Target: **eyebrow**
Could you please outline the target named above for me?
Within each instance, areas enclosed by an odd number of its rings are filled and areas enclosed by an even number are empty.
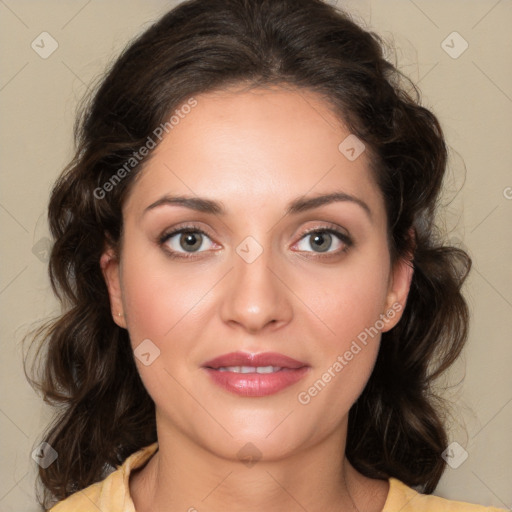
[[[303,196],[297,198],[288,204],[285,213],[288,215],[296,214],[336,202],[349,202],[360,206],[371,220],[372,212],[368,205],[362,200],[352,195],[342,192],[334,192],[329,194],[325,194],[309,198]],[[144,209],[143,215],[149,211],[161,206],[168,205],[182,206],[199,212],[218,215],[225,215],[226,211],[221,202],[199,197],[170,195],[165,195]]]

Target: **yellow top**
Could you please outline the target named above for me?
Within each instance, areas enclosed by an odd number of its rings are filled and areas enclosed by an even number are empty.
[[[103,480],[73,494],[66,499],[56,504],[49,512],[89,512],[93,511],[112,512],[136,512],[129,491],[129,479],[131,471],[142,466],[156,451],[159,446],[156,442],[131,455],[114,471]],[[488,507],[450,500],[430,495],[420,494],[400,481],[394,478],[389,478],[390,489],[382,512],[498,512],[506,510],[493,507]]]

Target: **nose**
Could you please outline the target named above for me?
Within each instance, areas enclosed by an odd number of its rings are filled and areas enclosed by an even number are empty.
[[[222,299],[221,312],[222,320],[233,327],[243,328],[247,332],[254,334],[266,329],[278,329],[290,322],[293,316],[291,298],[293,294],[286,285],[286,277],[283,273],[282,267],[278,266],[276,261],[271,261],[270,251],[264,250],[254,261],[233,253],[233,270],[229,273]]]

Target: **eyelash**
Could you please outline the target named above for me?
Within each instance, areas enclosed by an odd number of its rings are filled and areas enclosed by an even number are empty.
[[[325,227],[318,227],[306,230],[301,236],[299,241],[310,235],[318,233],[328,233],[337,237],[344,245],[344,247],[334,252],[318,253],[313,257],[318,259],[331,258],[347,252],[354,244],[352,238],[330,225]],[[163,247],[165,243],[175,235],[180,234],[199,233],[211,239],[211,237],[202,229],[198,226],[192,224],[186,226],[180,227],[169,232],[164,232],[158,239],[159,245]],[[198,253],[189,253],[191,255],[184,255],[188,253],[182,253],[168,248],[163,248],[169,257],[177,259],[194,259]]]

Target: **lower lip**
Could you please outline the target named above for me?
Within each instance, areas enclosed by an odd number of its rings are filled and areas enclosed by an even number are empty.
[[[216,384],[225,389],[237,395],[249,397],[260,397],[274,394],[301,380],[308,371],[309,367],[302,367],[295,369],[283,369],[276,372],[264,374],[254,373],[238,373],[226,371],[221,371],[210,368],[204,368]]]

